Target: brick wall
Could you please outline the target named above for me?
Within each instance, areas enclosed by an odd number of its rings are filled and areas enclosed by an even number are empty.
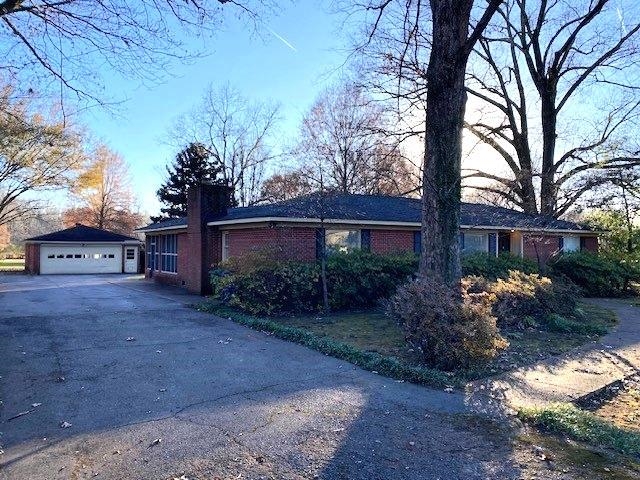
[[[25,271],[30,274],[40,274],[40,245],[27,243],[25,246]]]
[[[414,244],[414,232],[405,230],[371,230],[371,251],[374,253],[384,254],[410,251],[408,252],[413,252]]]
[[[558,252],[560,248],[560,236],[556,235],[546,235],[524,234],[523,237],[523,256],[532,260],[542,265],[546,263],[552,255]]]
[[[227,231],[228,252],[230,257],[238,257],[249,252],[262,251],[279,260],[289,260],[312,261],[316,259],[315,240],[315,229],[308,227],[262,227],[260,228],[250,228]]]

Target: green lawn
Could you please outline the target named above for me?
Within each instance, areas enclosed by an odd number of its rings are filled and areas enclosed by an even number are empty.
[[[264,320],[275,327],[290,327],[303,332],[308,332],[319,339],[346,345],[362,352],[378,354],[385,357],[393,357],[403,364],[410,367],[427,368],[421,362],[419,355],[405,343],[402,330],[383,313],[376,311],[338,313],[326,315],[313,315],[269,318]],[[502,332],[510,342],[510,347],[487,365],[456,373],[462,379],[476,379],[534,363],[547,357],[564,353],[576,347],[595,340],[597,335],[551,332],[539,329],[529,329],[524,331],[510,332]],[[584,315],[583,323],[595,327],[603,327],[610,328],[616,321],[615,313],[583,302],[580,307]],[[234,319],[243,318],[255,318],[237,312],[231,309],[210,304],[208,310]],[[260,326],[260,319],[256,319],[256,325]],[[250,320],[247,325],[252,326]]]
[[[20,271],[24,270],[25,264],[24,259],[0,259],[0,271]]]

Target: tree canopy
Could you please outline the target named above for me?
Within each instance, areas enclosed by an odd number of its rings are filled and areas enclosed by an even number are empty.
[[[217,157],[210,152],[202,143],[191,143],[176,155],[176,157],[171,164],[166,166],[167,178],[157,192],[158,199],[165,205],[161,208],[162,216],[152,218],[155,222],[165,218],[176,218],[186,216],[187,212],[187,201],[188,189],[203,182],[223,182],[223,166]]]

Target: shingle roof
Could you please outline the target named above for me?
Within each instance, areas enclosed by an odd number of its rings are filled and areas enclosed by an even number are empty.
[[[421,203],[420,199],[378,195],[355,195],[333,194],[321,197],[318,193],[268,205],[229,209],[226,216],[208,219],[211,221],[225,221],[264,217],[285,218],[324,218],[337,220],[405,222],[420,223]],[[576,223],[538,215],[529,214],[510,209],[483,204],[463,203],[461,207],[461,225],[468,227],[492,227],[526,229],[581,230],[591,230],[587,227]]]
[[[173,228],[182,227],[187,227],[187,218],[185,217],[178,218],[168,219],[153,223],[137,230],[141,232],[152,230],[157,230]]]
[[[207,221],[223,222],[256,218],[286,218],[315,219],[320,218],[340,220],[352,220],[358,223],[370,221],[377,222],[395,222],[420,223],[421,200],[412,198],[378,195],[312,194],[281,202],[257,206],[230,208],[225,216],[209,217]],[[590,231],[589,227],[576,223],[538,215],[529,214],[510,209],[482,204],[463,203],[461,207],[461,225],[467,227],[493,227],[505,229],[540,230],[565,230]],[[185,218],[151,224],[140,231],[151,230],[188,225]]]
[[[27,242],[74,242],[83,243],[103,242],[108,243],[115,242],[120,243],[130,241],[139,241],[138,239],[108,231],[79,224],[77,224],[73,227],[43,235],[26,239]]]

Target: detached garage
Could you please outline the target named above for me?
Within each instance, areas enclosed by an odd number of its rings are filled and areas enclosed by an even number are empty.
[[[35,274],[88,274],[111,273],[137,273],[139,269],[140,241],[134,238],[108,231],[82,225],[77,223],[74,227],[25,240],[25,268],[28,273]]]

